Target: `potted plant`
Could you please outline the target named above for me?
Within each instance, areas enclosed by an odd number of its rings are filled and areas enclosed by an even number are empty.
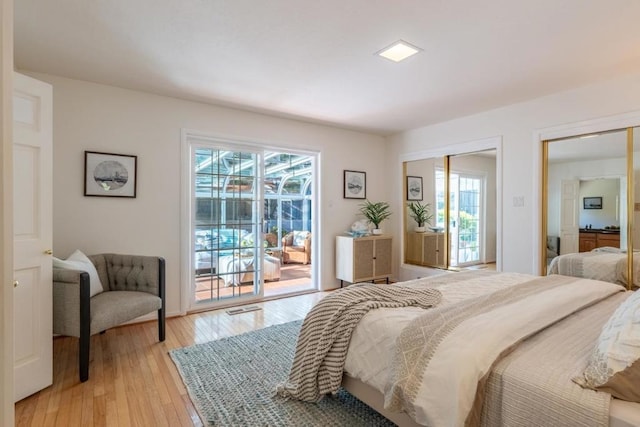
[[[425,232],[425,224],[429,224],[433,216],[429,211],[431,206],[427,203],[422,205],[420,202],[408,202],[409,213],[410,217],[414,219],[418,225],[415,230],[417,232]]]
[[[391,216],[390,205],[386,202],[371,202],[367,200],[360,205],[360,211],[370,223],[374,225],[373,234],[382,234],[382,231],[379,227],[382,222],[383,221]]]

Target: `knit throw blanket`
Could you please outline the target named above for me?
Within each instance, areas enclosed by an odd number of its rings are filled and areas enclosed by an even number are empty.
[[[352,333],[360,319],[372,309],[414,306],[429,308],[439,304],[442,294],[436,289],[416,289],[393,285],[360,284],[350,286],[335,292],[324,298],[312,309],[304,320],[297,341],[295,354],[288,380],[278,385],[276,391],[279,396],[310,402],[318,402],[325,394],[337,392],[341,383],[346,356]]]

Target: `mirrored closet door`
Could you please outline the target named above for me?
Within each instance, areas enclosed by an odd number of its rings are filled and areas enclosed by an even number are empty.
[[[445,269],[452,268],[462,268],[496,262],[497,241],[496,149],[409,161],[404,163],[405,199],[404,211],[405,255],[404,260],[406,264]],[[422,208],[427,211],[427,221],[422,228],[418,214]]]
[[[640,212],[636,212],[634,200],[640,200],[636,194],[640,177],[636,151],[640,149],[640,135],[629,128],[553,140],[543,141],[543,195],[541,269],[543,275],[552,273],[584,277],[619,283],[625,286],[631,286],[634,276],[640,276],[632,270],[633,247],[640,246],[640,236],[635,237],[634,219]]]

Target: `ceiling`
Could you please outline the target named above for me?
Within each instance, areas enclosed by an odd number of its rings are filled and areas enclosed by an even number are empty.
[[[640,1],[636,0],[387,0],[267,0],[20,0],[15,2],[15,60],[17,68],[282,116],[385,135],[511,104],[640,70]],[[373,54],[400,38],[421,47],[424,51],[398,64]]]

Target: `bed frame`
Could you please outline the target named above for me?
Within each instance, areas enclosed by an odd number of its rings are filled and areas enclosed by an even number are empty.
[[[357,379],[350,376],[345,373],[342,380],[342,387],[374,410],[400,427],[422,427],[405,413],[391,412],[384,409],[384,396],[374,388]],[[610,410],[609,427],[636,427],[640,425],[640,403],[626,402],[613,398]]]
[[[354,396],[400,427],[422,427],[405,413],[393,412],[384,409],[384,396],[374,388],[344,373],[342,381],[342,387]]]

